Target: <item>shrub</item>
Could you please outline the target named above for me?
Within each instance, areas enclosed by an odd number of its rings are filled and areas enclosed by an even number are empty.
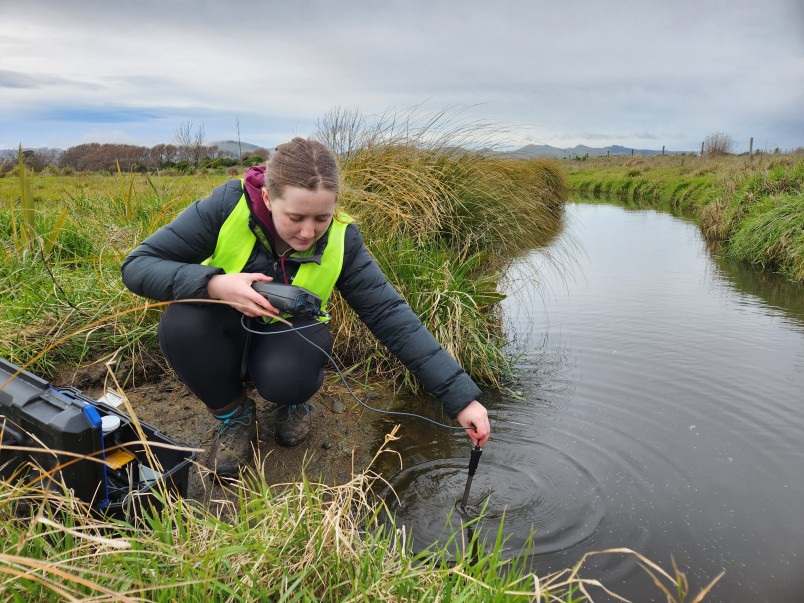
[[[730,135],[718,132],[708,135],[704,142],[704,152],[708,155],[713,155],[711,156],[731,154],[735,145],[734,141]]]

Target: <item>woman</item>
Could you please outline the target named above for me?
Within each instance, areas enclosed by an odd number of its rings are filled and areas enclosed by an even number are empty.
[[[456,418],[476,446],[485,444],[490,430],[487,411],[477,400],[481,391],[448,353],[438,343],[388,281],[365,247],[358,227],[336,207],[339,184],[337,163],[331,151],[319,142],[298,137],[276,148],[266,167],[251,168],[243,180],[233,180],[213,190],[210,196],[189,206],[170,223],[149,237],[127,257],[122,266],[122,280],[131,291],[156,300],[211,299],[227,302],[170,304],[162,315],[158,329],[161,351],[178,376],[220,421],[209,464],[219,476],[236,476],[240,468],[250,460],[256,438],[255,402],[246,396],[244,380],[251,380],[262,397],[276,404],[276,437],[281,445],[296,446],[309,435],[312,408],[308,401],[323,383],[323,370],[332,347],[332,337],[325,323],[310,319],[290,319],[315,346],[281,323],[269,321],[280,312],[251,285],[272,280],[306,287],[326,302],[334,286],[378,339],[387,346],[442,404],[450,418]],[[243,314],[259,325],[260,335],[250,336],[243,323]]]

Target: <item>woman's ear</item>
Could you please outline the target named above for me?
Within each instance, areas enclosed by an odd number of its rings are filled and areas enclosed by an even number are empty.
[[[262,199],[268,210],[270,211],[271,207],[270,206],[270,199],[269,194],[267,189],[263,187],[261,190]]]

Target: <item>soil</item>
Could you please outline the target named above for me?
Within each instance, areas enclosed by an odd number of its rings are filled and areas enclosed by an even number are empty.
[[[305,442],[293,448],[281,447],[274,439],[274,405],[264,400],[251,388],[248,394],[257,402],[259,453],[267,482],[271,484],[299,482],[303,468],[308,479],[329,485],[345,483],[356,473],[366,469],[384,439],[377,414],[366,411],[340,384],[325,384],[311,401],[314,407],[312,432]],[[126,386],[124,390],[139,420],[155,428],[172,441],[203,449],[190,471],[187,498],[207,502],[221,498],[222,490],[209,471],[208,455],[217,422],[198,399],[167,369],[154,360],[139,368],[131,386]],[[62,372],[50,381],[57,387],[75,387],[94,399],[103,396],[107,388],[116,389],[106,364],[94,364]],[[384,404],[383,395],[370,391],[355,392],[363,399],[380,406]],[[115,374],[131,374],[130,367],[120,365],[115,370]]]

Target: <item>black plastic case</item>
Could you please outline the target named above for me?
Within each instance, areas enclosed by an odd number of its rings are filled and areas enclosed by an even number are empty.
[[[157,503],[152,494],[162,487],[186,497],[190,465],[196,456],[196,452],[163,447],[159,444],[182,447],[147,423],[139,422],[152,456],[142,442],[130,418],[111,406],[87,396],[77,389],[69,387],[55,388],[48,382],[26,371],[18,372],[18,367],[4,359],[0,359],[0,385],[7,383],[0,391],[0,478],[24,477],[27,483],[36,482],[44,488],[62,492],[61,482],[78,497],[98,511],[125,518],[144,502]],[[115,415],[121,423],[113,432],[104,435],[101,425],[105,415]],[[35,448],[36,452],[13,450],[9,446]]]

